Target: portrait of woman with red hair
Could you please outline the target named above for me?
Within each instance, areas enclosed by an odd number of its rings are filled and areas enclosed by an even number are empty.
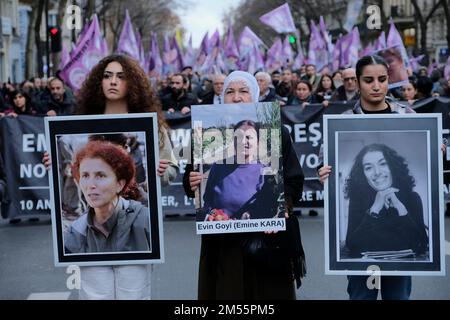
[[[64,234],[64,247],[66,253],[84,253],[138,251],[150,251],[150,215],[149,208],[143,205],[139,200],[141,196],[135,180],[136,169],[133,159],[125,149],[115,144],[105,141],[90,141],[76,153],[72,166],[72,170],[74,178],[86,200],[88,207],[87,211],[76,220],[72,224]]]

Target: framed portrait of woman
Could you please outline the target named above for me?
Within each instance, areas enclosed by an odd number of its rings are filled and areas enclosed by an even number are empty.
[[[376,115],[324,115],[324,163],[328,163],[334,170],[325,185],[325,228],[326,274],[369,275],[376,273],[380,275],[445,275],[443,174],[442,167],[442,125],[441,114],[382,114]]]
[[[141,114],[73,116],[61,117],[45,117],[47,148],[51,161],[49,176],[55,266],[73,265],[87,266],[164,263],[163,234],[160,181],[156,173],[159,158],[158,131],[156,115],[152,113]]]
[[[285,211],[283,194],[284,190],[282,170],[281,141],[281,121],[278,103],[258,103],[254,104],[202,105],[192,107],[193,148],[193,165],[203,175],[200,187],[196,192],[196,234],[217,233],[232,233],[285,230]]]

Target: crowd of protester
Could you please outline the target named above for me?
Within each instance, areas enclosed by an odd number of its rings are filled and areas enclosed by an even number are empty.
[[[274,71],[270,74],[263,70],[254,73],[260,89],[259,102],[267,102],[278,101],[281,106],[290,105],[298,105],[302,107],[312,103],[321,103],[326,107],[330,101],[356,102],[359,98],[356,82],[356,76],[354,68],[347,68],[336,71],[332,74],[317,71],[315,65],[307,64],[296,70],[286,69]],[[0,81],[0,116],[34,115],[41,116],[64,115],[72,114],[75,101],[74,93],[59,77],[41,78],[35,77],[18,84]],[[226,74],[203,75],[193,71],[192,67],[187,66],[180,73],[170,74],[154,82],[154,88],[162,103],[163,111],[171,113],[177,111],[185,114],[190,112],[190,106],[198,104],[221,104],[220,96]],[[426,67],[422,67],[416,72],[411,72],[409,83],[401,87],[390,90],[390,96],[394,99],[407,102],[412,105],[421,99],[436,96],[450,97],[450,77],[444,78],[443,68],[436,68],[429,75]]]
[[[318,72],[314,64],[308,64],[295,71],[288,68],[281,70],[276,70],[270,74],[262,69],[254,74],[260,90],[259,101],[264,102],[278,101],[281,107],[289,105],[304,108],[310,104],[319,103],[326,107],[332,102],[340,101],[355,104],[359,98],[355,70],[351,67],[338,70],[333,73]],[[69,115],[73,114],[75,106],[75,94],[59,77],[41,78],[35,77],[18,84],[0,81],[0,117],[16,117],[20,115],[47,116]],[[222,104],[221,95],[223,89],[225,74],[202,75],[194,71],[192,67],[186,66],[180,73],[170,74],[158,80],[152,82],[156,93],[160,100],[163,111],[167,114],[179,112],[183,114],[188,114],[192,105],[203,104]],[[409,82],[401,87],[394,88],[389,91],[389,98],[411,106],[423,99],[435,96],[450,97],[450,77],[445,78],[443,67],[433,69],[430,74],[426,67],[422,67],[416,72],[410,72]],[[5,187],[3,167],[0,162],[0,202],[3,196]],[[308,213],[313,216],[317,215],[317,211],[312,210]]]

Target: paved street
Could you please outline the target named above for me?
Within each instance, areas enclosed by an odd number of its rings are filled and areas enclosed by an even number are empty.
[[[0,299],[78,299],[78,292],[67,290],[65,268],[54,268],[53,263],[53,255],[50,219],[34,223],[26,221],[16,225],[10,225],[4,220],[0,220]],[[197,270],[200,242],[200,237],[194,234],[193,218],[174,217],[166,220],[164,224],[166,261],[163,265],[155,265],[153,275],[152,299],[167,299],[171,300],[184,299],[196,299]],[[298,299],[347,299],[346,290],[346,278],[342,276],[324,276],[323,214],[317,217],[301,216],[300,220],[303,241],[307,256],[308,274],[297,294]],[[450,269],[448,260],[450,252],[449,242],[450,238],[447,231],[446,240],[447,249],[446,277],[414,277],[412,299],[450,299]],[[446,230],[450,229],[450,219],[446,217],[445,222]]]

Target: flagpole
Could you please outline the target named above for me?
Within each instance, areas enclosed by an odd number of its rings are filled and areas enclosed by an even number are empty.
[[[49,11],[48,4],[49,0],[45,0],[45,10],[46,30],[46,54],[47,74],[47,78],[50,78],[50,56],[49,37],[49,18],[48,9]]]
[[[300,40],[300,34],[299,29],[296,29],[295,32],[296,37],[297,53],[298,54],[299,54],[301,50],[302,55],[303,53],[302,48]]]

